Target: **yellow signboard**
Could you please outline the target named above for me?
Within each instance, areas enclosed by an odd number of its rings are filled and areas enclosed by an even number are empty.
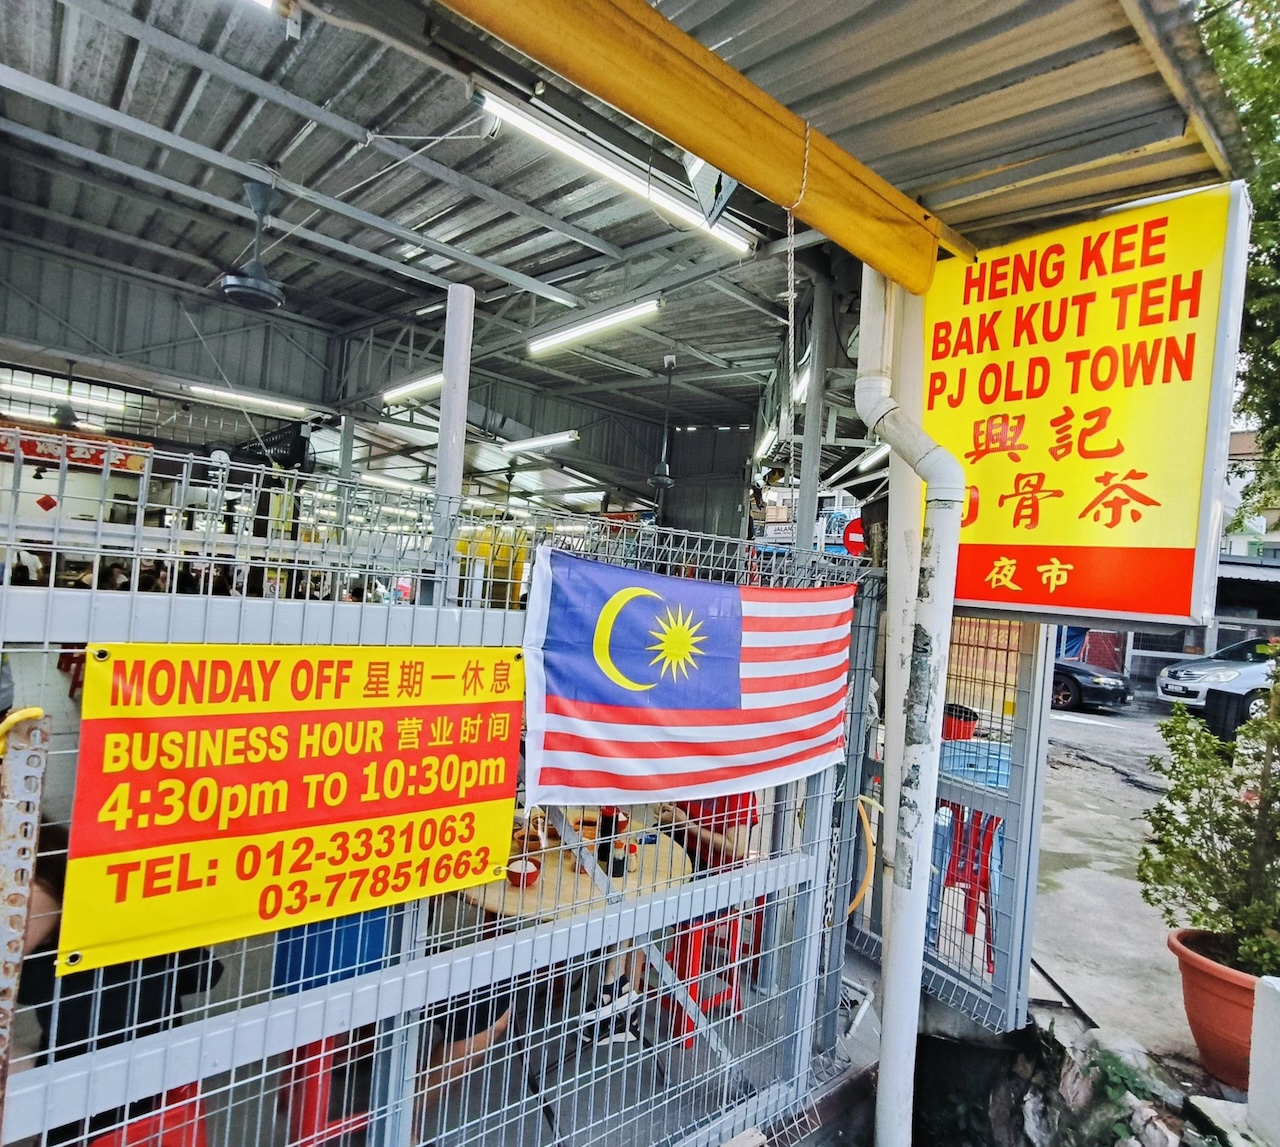
[[[522,652],[514,648],[327,647],[116,644],[89,647],[86,661],[80,754],[58,961],[60,975],[349,914],[484,882],[506,863],[514,805],[524,684]]]
[[[962,461],[969,477],[956,594],[962,602],[1017,610],[1187,620],[1204,614],[1210,593],[1240,308],[1239,277],[1247,221],[1242,188],[1234,185],[1161,200],[1108,214],[1100,219],[983,252],[976,263],[950,260],[940,266],[925,303],[925,429]]]

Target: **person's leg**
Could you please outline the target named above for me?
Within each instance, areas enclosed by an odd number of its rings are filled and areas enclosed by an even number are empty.
[[[419,1061],[421,1074],[415,1096],[414,1123],[419,1141],[428,1141],[428,1117],[439,1104],[447,1087],[481,1064],[493,1045],[505,1036],[510,1020],[510,999],[485,999],[465,1004],[435,1017],[427,1026],[434,1029],[437,1037],[432,1040],[425,1057]]]
[[[478,1066],[491,1046],[503,1038],[509,1025],[510,1009],[508,1008],[492,1025],[480,1031],[449,1043],[442,1041],[432,1048],[428,1056],[426,1077],[427,1107],[431,1106],[434,1092],[436,1097],[445,1085],[456,1080]]]

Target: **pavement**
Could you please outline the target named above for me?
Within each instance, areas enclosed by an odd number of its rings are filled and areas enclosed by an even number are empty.
[[[1049,720],[1049,762],[1041,840],[1039,888],[1032,956],[1041,973],[1033,979],[1032,997],[1052,999],[1060,993],[1097,1025],[1125,1030],[1155,1054],[1196,1060],[1195,1048],[1183,1013],[1178,965],[1165,944],[1169,930],[1155,911],[1142,901],[1135,867],[1145,832],[1144,812],[1157,800],[1164,782],[1149,769],[1148,758],[1164,751],[1156,724],[1167,715],[1167,708],[1140,694],[1133,705],[1117,711],[1053,712]]]

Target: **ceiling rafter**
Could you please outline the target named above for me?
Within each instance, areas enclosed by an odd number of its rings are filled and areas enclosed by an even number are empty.
[[[136,136],[247,179],[269,182],[283,192],[328,212],[440,254],[456,263],[481,271],[509,284],[570,306],[578,305],[581,300],[562,290],[482,257],[473,255],[405,228],[389,220],[294,182],[275,176],[256,165],[244,162],[62,89],[0,63],[0,87],[23,94],[47,105]],[[448,281],[433,275],[424,281],[447,286]],[[410,271],[414,270],[410,264],[396,264]],[[419,270],[414,277],[427,274]]]
[[[456,187],[503,210],[523,217],[580,244],[618,260],[621,254],[617,247],[593,234],[461,172],[384,137],[372,135],[366,128],[306,99],[299,97],[155,27],[101,0],[58,0],[59,4],[75,6],[103,25],[125,34],[192,67],[283,108],[357,142],[380,151],[440,181]]]

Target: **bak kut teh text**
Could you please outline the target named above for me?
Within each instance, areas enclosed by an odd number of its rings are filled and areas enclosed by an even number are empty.
[[[505,863],[519,758],[524,665],[517,649],[239,647],[231,651],[198,646],[121,646],[90,649],[87,664],[81,757],[73,816],[67,902],[61,949],[80,967],[96,966],[123,951],[130,958],[211,941],[402,900],[493,878],[494,864]],[[162,941],[141,935],[147,954],[130,943],[129,923],[143,907],[175,914],[177,929]]]

